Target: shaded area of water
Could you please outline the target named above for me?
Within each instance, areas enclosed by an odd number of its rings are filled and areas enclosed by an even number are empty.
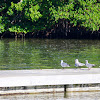
[[[0,40],[0,69],[41,69],[46,68],[44,69],[51,68],[56,69],[61,68],[60,64],[60,60],[64,60],[66,62],[71,65],[71,68],[75,68],[74,63],[75,65],[75,59],[78,58],[80,62],[86,63],[85,62],[86,59],[89,60],[90,63],[93,63],[97,65],[96,67],[99,67],[100,63],[100,40],[73,40],[51,39],[30,39],[20,40],[8,39],[2,39],[4,40]]]
[[[33,94],[19,95],[14,95],[4,96],[0,96],[0,100],[100,100],[100,92],[73,92],[69,93],[65,93],[67,94],[61,93],[54,93],[40,94]]]

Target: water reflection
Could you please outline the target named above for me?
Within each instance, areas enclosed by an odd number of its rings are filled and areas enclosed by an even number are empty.
[[[16,95],[4,96],[0,96],[0,100],[100,100],[100,92],[70,92],[72,93],[67,93],[65,97],[63,93],[48,93],[46,94],[47,93],[43,94],[32,94],[20,95]]]
[[[85,63],[85,59],[88,59],[90,63],[92,62],[96,64],[98,66],[96,66],[97,68],[100,64],[100,41],[98,40],[68,40],[54,39],[50,40],[46,39],[42,40],[43,39],[28,39],[22,40],[6,39],[2,39],[4,40],[0,40],[0,69],[34,69],[51,68],[61,68],[60,64],[60,60],[63,59],[64,61],[69,63],[74,69],[74,60],[77,58],[81,60],[79,61]]]

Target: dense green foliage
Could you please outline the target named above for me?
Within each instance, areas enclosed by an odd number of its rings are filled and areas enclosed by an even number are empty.
[[[49,29],[59,22],[60,19],[68,21],[73,27],[77,26],[78,27],[83,27],[87,30],[96,31],[100,30],[100,1],[98,0],[20,0],[22,1],[14,0],[8,0],[10,1],[1,0],[0,3],[0,33],[5,32],[16,32],[17,34],[20,33],[36,32],[42,30]]]

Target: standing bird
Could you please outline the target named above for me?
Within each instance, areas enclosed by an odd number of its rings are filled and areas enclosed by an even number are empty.
[[[97,65],[88,63],[88,60],[84,60],[86,61],[86,64],[85,64],[88,68],[89,70],[93,67]]]
[[[85,64],[84,63],[80,63],[77,58],[76,60],[75,58],[75,66],[78,67],[85,66]]]
[[[61,61],[61,65],[64,70],[64,67],[70,67],[70,65],[64,62],[63,61],[62,59]]]

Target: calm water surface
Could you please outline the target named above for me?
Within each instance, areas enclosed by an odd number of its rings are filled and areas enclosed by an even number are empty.
[[[85,62],[86,58],[91,63],[93,63],[97,65],[96,67],[99,67],[100,65],[100,40],[70,40],[62,39],[64,40],[58,39],[51,39],[53,40],[47,39],[24,39],[26,40],[18,39],[19,40],[11,39],[2,39],[4,40],[0,40],[0,69],[4,70],[13,69],[41,69],[46,68],[44,69],[51,68],[56,69],[61,68],[60,64],[60,60],[63,60],[69,64],[70,64],[73,69],[74,67],[75,59],[78,58],[80,62],[86,63]]]
[[[4,96],[0,96],[0,100],[100,100],[100,92],[73,92],[71,93],[64,94],[62,93],[53,93],[41,94],[37,94],[23,95],[16,95]]]

